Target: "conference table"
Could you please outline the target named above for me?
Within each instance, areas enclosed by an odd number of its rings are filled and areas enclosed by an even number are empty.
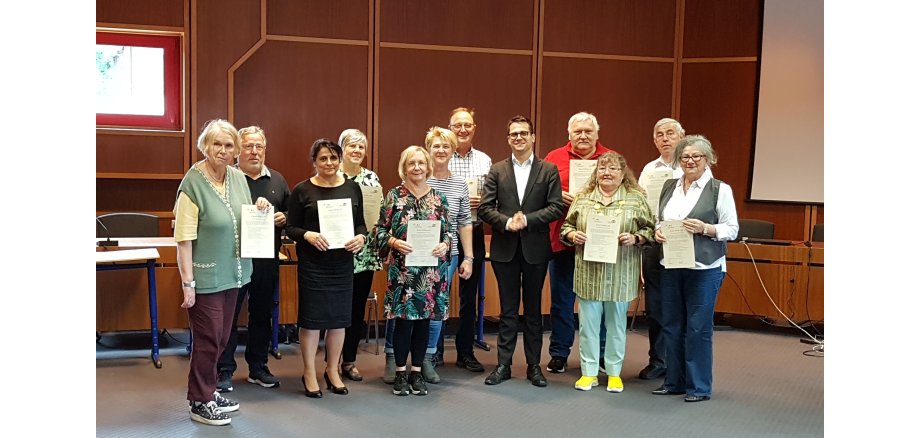
[[[148,299],[151,339],[151,360],[156,368],[162,368],[162,363],[159,356],[159,344],[157,314],[157,295],[155,262],[160,256],[156,248],[144,248],[113,251],[99,251],[95,252],[96,272],[105,271],[135,269],[146,269],[147,276]]]

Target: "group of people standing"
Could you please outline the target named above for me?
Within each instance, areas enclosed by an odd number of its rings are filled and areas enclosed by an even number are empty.
[[[708,400],[712,391],[712,319],[716,296],[725,272],[725,241],[735,238],[738,227],[731,187],[715,179],[710,168],[718,161],[709,141],[701,136],[686,136],[679,122],[665,118],[656,123],[652,137],[661,157],[646,165],[637,181],[625,158],[598,141],[600,127],[595,116],[584,111],[571,116],[568,125],[569,142],[541,159],[534,154],[535,126],[526,116],[513,116],[506,125],[510,157],[496,163],[472,145],[476,128],[473,111],[463,107],[452,110],[448,128],[432,127],[425,136],[425,147],[410,146],[401,152],[397,169],[402,183],[383,194],[377,223],[365,223],[362,187],[381,187],[377,174],[362,166],[369,141],[359,129],[343,130],[337,142],[320,138],[310,148],[315,174],[289,191],[283,176],[265,165],[267,141],[260,127],[237,129],[222,119],[208,122],[197,142],[206,159],[196,163],[181,182],[175,208],[180,273],[193,336],[188,395],[191,419],[208,424],[228,424],[239,404],[221,394],[232,391],[237,320],[245,296],[249,296],[248,382],[271,388],[280,384],[267,367],[273,293],[278,280],[278,259],[247,259],[240,256],[240,206],[254,203],[261,211],[274,206],[275,244],[279,248],[282,227],[296,244],[298,260],[298,322],[304,371],[301,379],[306,397],[322,398],[315,359],[321,330],[325,330],[324,386],[336,394],[349,393],[342,379],[364,380],[354,361],[364,324],[363,307],[376,271],[388,267],[384,312],[387,319],[384,378],[395,395],[427,395],[427,384],[441,382],[435,367],[443,364],[443,325],[449,313],[449,293],[455,270],[459,275],[459,328],[456,336],[457,366],[472,372],[486,371],[473,353],[478,287],[486,254],[484,223],[492,228],[490,260],[497,280],[500,305],[497,364],[484,381],[494,386],[510,378],[522,304],[526,378],[537,387],[548,386],[540,364],[543,339],[541,301],[544,279],[549,271],[552,298],[549,372],[564,373],[574,341],[576,299],[582,375],[573,385],[581,391],[599,385],[599,371],[607,375],[607,392],[621,392],[624,388],[620,374],[625,354],[627,309],[644,283],[649,327],[649,364],[638,376],[643,379],[666,378],[653,394],[684,394],[687,402]],[[663,269],[660,249],[665,237],[658,224],[675,219],[693,236],[696,262],[693,268]],[[618,227],[616,263],[585,260],[584,249],[591,235],[587,224],[598,215],[615,221]],[[337,203],[351,211],[353,237],[333,243],[321,230],[320,204]],[[571,162],[592,159],[597,163],[583,188],[570,187]],[[431,248],[413,248],[408,231],[423,222],[439,236]],[[660,180],[663,171],[670,172],[658,199],[647,199],[650,174]],[[408,263],[418,253],[431,257],[432,263]]]

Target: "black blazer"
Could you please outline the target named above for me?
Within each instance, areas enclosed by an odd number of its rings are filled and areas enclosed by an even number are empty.
[[[511,157],[493,165],[486,176],[479,211],[479,218],[492,226],[491,252],[490,256],[493,261],[508,262],[514,258],[519,240],[523,249],[523,257],[527,263],[536,264],[550,261],[552,253],[549,228],[550,223],[563,217],[565,208],[562,198],[559,172],[555,164],[541,159],[534,154],[534,160],[525,189],[524,202],[519,202],[513,166]],[[527,227],[518,232],[505,231],[506,222],[519,210],[526,215]]]

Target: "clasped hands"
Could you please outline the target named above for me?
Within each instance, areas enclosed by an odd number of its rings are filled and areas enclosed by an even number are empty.
[[[526,219],[522,211],[517,211],[511,219],[506,228],[509,231],[515,232],[524,229],[526,226]]]

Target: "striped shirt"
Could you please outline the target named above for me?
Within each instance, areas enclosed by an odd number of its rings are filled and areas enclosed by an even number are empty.
[[[616,264],[607,263],[583,261],[584,246],[579,244],[576,248],[576,256],[574,276],[574,292],[581,299],[596,301],[630,301],[638,297],[638,287],[642,254],[640,246],[631,245],[618,247]],[[643,194],[639,191],[628,191],[621,185],[614,194],[612,201],[605,206],[602,201],[602,195],[597,188],[591,193],[578,195],[573,202],[562,226],[560,240],[567,245],[573,245],[565,237],[571,231],[585,231],[589,214],[598,214],[606,216],[620,215],[620,232],[642,235],[647,241],[653,239],[655,222],[651,211]]]
[[[471,147],[467,154],[464,156],[455,151],[451,159],[448,164],[448,168],[452,174],[457,176],[465,181],[473,178],[477,179],[478,193],[474,195],[482,196],[485,177],[488,173],[492,165],[492,161],[490,157],[483,152]],[[474,217],[474,222],[479,225],[478,217]]]
[[[459,228],[472,223],[469,200],[468,187],[464,179],[456,175],[452,175],[445,179],[438,179],[433,176],[427,180],[428,185],[445,195],[449,212],[449,219],[451,238],[451,256],[455,256],[459,254],[458,247],[458,238]]]

